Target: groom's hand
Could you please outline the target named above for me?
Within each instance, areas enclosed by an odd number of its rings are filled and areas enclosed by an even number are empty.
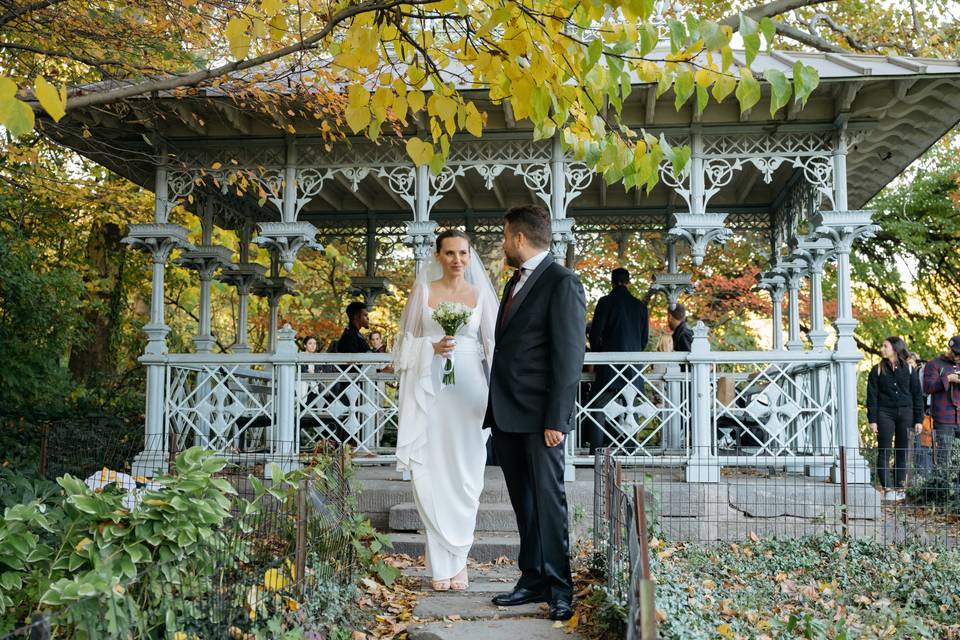
[[[548,448],[551,448],[561,443],[565,437],[563,432],[551,429],[544,429],[544,435],[545,443]]]

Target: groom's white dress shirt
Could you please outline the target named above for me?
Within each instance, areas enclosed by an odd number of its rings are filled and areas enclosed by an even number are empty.
[[[515,296],[522,288],[529,277],[536,269],[546,257],[549,253],[549,251],[543,251],[524,262],[521,266],[521,275],[510,296]]]

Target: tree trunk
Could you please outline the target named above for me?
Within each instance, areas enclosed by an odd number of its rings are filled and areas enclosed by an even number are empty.
[[[69,368],[77,381],[86,382],[99,375],[117,373],[116,337],[123,314],[124,304],[123,267],[126,246],[121,243],[122,235],[119,225],[111,223],[95,225],[91,230],[87,245],[87,260],[89,268],[86,276],[88,291],[87,309],[83,315],[85,326],[81,332],[85,338],[76,342],[70,349]]]

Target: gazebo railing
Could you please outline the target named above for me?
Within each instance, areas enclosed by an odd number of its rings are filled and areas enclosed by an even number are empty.
[[[588,353],[576,406],[575,429],[567,443],[568,464],[593,465],[592,449],[605,446],[621,462],[708,469],[769,463],[829,471],[840,439],[836,377],[837,365],[831,351],[779,352],[707,352],[691,353]],[[291,338],[279,341],[277,354],[172,354],[150,357],[146,364],[163,368],[163,433],[147,434],[179,450],[198,444],[234,457],[294,461],[296,457],[324,442],[350,445],[361,461],[388,462],[393,460],[398,415],[396,374],[391,371],[389,354],[297,354]],[[694,475],[687,479],[710,482],[716,479]]]

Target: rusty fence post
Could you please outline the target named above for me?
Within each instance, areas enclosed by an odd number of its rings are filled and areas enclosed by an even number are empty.
[[[637,591],[636,595],[639,606],[639,627],[641,640],[653,640],[657,638],[657,627],[654,585],[650,571],[649,554],[645,508],[645,487],[642,483],[634,486],[635,524],[639,545],[639,559],[640,579],[636,581]]]
[[[306,493],[308,485],[308,480],[302,480],[297,486],[297,509],[295,539],[294,583],[297,595],[303,596],[303,588],[306,584],[305,577],[307,534],[307,525],[308,517],[307,512]]]
[[[849,518],[847,465],[846,446],[840,446],[839,451],[839,459],[841,486],[841,509],[842,537],[847,538],[849,534]]]

